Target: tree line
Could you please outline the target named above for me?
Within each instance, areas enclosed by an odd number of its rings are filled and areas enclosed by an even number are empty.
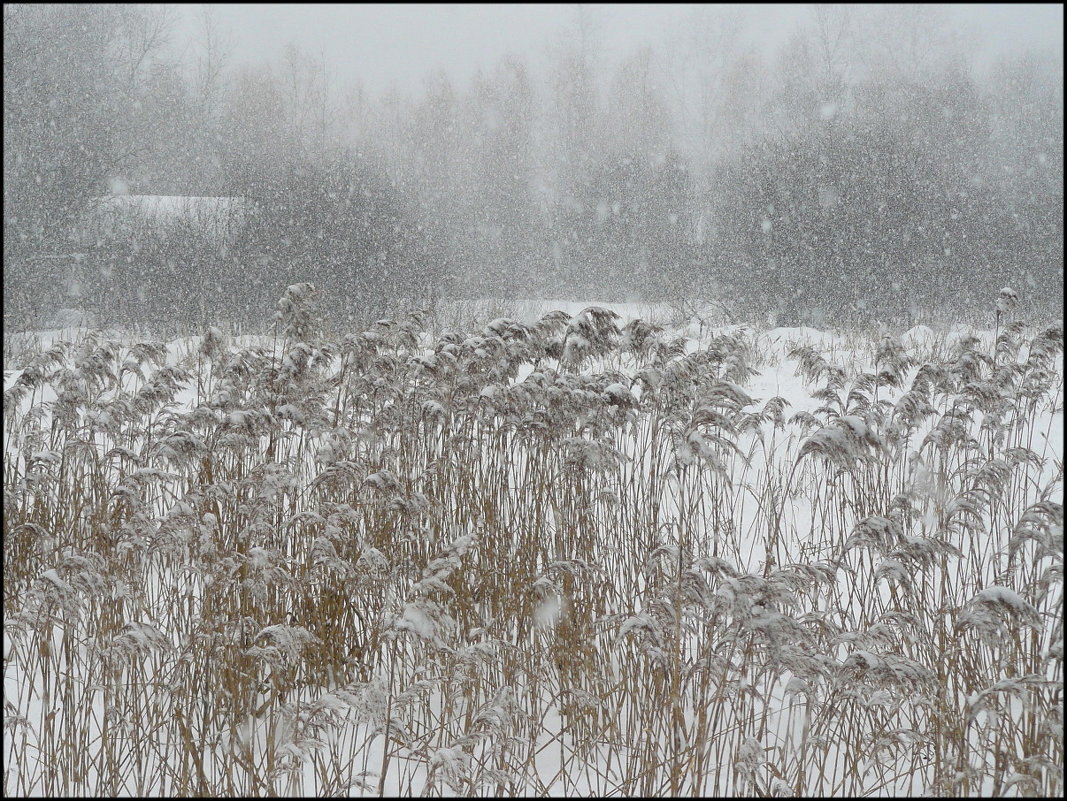
[[[209,9],[201,10],[195,51],[176,54],[174,9],[166,5],[4,6],[4,328],[28,323],[53,308],[75,305],[136,321],[176,314],[191,323],[259,320],[284,285],[309,280],[321,288],[327,314],[339,322],[366,321],[400,308],[431,305],[443,296],[532,295],[613,300],[715,300],[738,318],[787,324],[912,323],[981,313],[1001,286],[1013,286],[1040,316],[1062,316],[1063,156],[1062,56],[1019,53],[979,70],[936,7],[812,7],[808,21],[771,54],[744,44],[745,20],[723,9],[699,8],[666,40],[611,59],[597,35],[605,9],[580,8],[539,66],[513,55],[471,76],[429,75],[418,92],[373,93],[334,78],[329,65],[291,46],[275,63],[236,65]],[[91,198],[115,192],[248,198],[251,211],[230,238],[219,242],[183,222],[145,226],[134,236],[74,248],[70,234]]]

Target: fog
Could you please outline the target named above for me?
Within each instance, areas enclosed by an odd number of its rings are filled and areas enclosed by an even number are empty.
[[[1035,320],[1062,316],[1063,164],[1063,8],[1059,5],[850,6],[694,6],[690,5],[510,6],[402,5],[14,6],[4,7],[5,328],[39,324],[58,308],[80,308],[130,324],[173,317],[194,325],[261,320],[284,286],[308,280],[319,288],[328,314],[344,325],[453,298],[524,297],[664,302],[684,307],[715,305],[729,321],[818,325],[935,323],[989,318],[998,290],[1011,286]]]
[[[457,81],[466,81],[476,69],[489,69],[502,56],[514,54],[544,66],[549,45],[572,29],[578,6],[554,4],[463,5],[311,4],[297,6],[270,4],[218,4],[211,7],[217,25],[227,33],[235,63],[253,65],[281,57],[288,43],[324,58],[339,81],[362,84],[369,92],[383,93],[391,89],[417,91],[428,74],[443,69]],[[985,69],[1004,54],[1027,49],[1061,52],[1063,45],[1063,6],[1059,4],[962,4],[943,7],[947,22],[968,45],[978,66]],[[596,16],[602,49],[610,61],[641,45],[663,47],[694,14],[693,4],[663,4],[590,5],[587,10]],[[794,4],[767,4],[756,6],[708,6],[704,13],[711,15],[740,15],[747,20],[747,28],[739,32],[742,40],[769,55],[794,31],[810,23],[810,7]],[[199,34],[199,7],[191,5],[177,8],[176,37],[181,45],[195,51]]]

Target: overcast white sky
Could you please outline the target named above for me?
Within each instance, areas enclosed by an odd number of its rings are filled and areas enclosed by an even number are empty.
[[[496,5],[460,4],[391,5],[387,4],[327,5],[216,4],[211,7],[221,30],[229,35],[235,65],[277,59],[289,41],[311,55],[324,55],[332,73],[342,84],[358,79],[374,94],[396,87],[416,92],[427,74],[442,67],[457,81],[466,80],[477,67],[489,68],[507,52],[525,55],[535,64],[562,32],[573,27],[577,6],[524,4]],[[973,35],[979,62],[987,62],[1004,51],[1024,46],[1063,51],[1063,6],[1059,4],[1003,5],[947,5],[947,11],[962,35]],[[610,61],[641,42],[662,44],[665,33],[695,9],[691,4],[589,5],[598,21],[603,57]],[[783,4],[746,6],[749,34],[771,47],[782,41],[790,31],[809,18],[809,7]],[[179,6],[179,45],[194,35],[198,5]]]

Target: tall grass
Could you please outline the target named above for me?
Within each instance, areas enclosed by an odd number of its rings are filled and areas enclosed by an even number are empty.
[[[964,339],[924,363],[891,337],[856,339],[848,363],[809,344],[780,349],[743,328],[689,342],[645,321],[622,322],[606,309],[547,314],[534,325],[499,317],[478,330],[431,331],[422,313],[379,322],[366,331],[328,339],[314,311],[314,288],[295,284],[279,302],[274,339],[235,340],[212,328],[182,348],[155,343],[125,345],[96,334],[26,355],[4,395],[5,793],[20,794],[812,794],[1058,795],[1063,789],[1062,664],[1063,470],[1053,431],[1062,432],[1062,326],[1033,332],[1002,311],[993,340]],[[806,381],[812,403],[794,411],[785,397],[753,398],[751,379],[776,360]]]

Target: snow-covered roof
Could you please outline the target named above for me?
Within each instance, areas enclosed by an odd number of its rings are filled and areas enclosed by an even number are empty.
[[[246,202],[245,198],[221,196],[125,195],[110,195],[91,199],[92,207],[125,213],[138,212],[157,217],[184,217],[205,214],[214,215],[231,212],[244,206]]]
[[[177,222],[189,223],[197,229],[216,235],[224,235],[230,225],[242,218],[248,206],[247,199],[239,197],[215,196],[114,195],[90,198],[83,223],[78,228],[76,238],[85,244],[136,233],[145,227],[154,228]]]

